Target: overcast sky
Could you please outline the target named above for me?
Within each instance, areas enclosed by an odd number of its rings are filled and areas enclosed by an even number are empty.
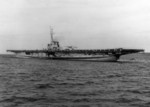
[[[121,48],[119,47],[128,48],[144,48],[145,50],[150,52],[150,0],[0,0],[0,53],[6,53],[5,51],[8,49],[39,49],[46,48],[50,40],[50,33],[49,26],[53,27],[55,33],[54,38],[60,41],[61,46],[66,46],[71,45],[76,46],[79,48],[92,48],[90,49],[97,48],[101,49],[110,48]]]

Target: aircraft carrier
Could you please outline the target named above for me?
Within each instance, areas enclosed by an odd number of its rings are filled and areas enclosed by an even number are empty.
[[[16,54],[16,57],[33,58],[44,58],[54,60],[74,60],[91,61],[109,62],[112,62],[117,61],[120,57],[120,56],[128,54],[136,53],[140,52],[144,52],[144,50],[142,49],[125,49],[121,48],[109,49],[78,49],[74,48],[71,46],[65,49],[62,49],[60,46],[59,41],[54,40],[53,37],[53,30],[52,28],[50,33],[51,39],[51,43],[47,45],[47,49],[37,50],[7,50],[7,52],[12,52]]]

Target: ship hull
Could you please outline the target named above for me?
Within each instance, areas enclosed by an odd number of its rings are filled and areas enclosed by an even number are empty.
[[[115,62],[119,59],[115,56],[102,56],[98,57],[52,57],[48,59],[59,60],[69,60],[82,61],[92,61],[105,62]]]
[[[77,55],[68,56],[70,55],[60,56],[55,56],[57,57],[52,56],[48,57],[49,56],[41,56],[27,55],[16,55],[17,58],[38,58],[43,59],[58,60],[67,60],[82,61],[91,61],[106,62],[115,62],[120,58],[115,57],[117,56],[111,55],[99,55],[95,56],[87,55],[88,56],[84,55],[79,56],[81,55],[75,56]]]

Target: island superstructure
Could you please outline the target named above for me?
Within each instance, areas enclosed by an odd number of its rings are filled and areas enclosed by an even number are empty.
[[[28,57],[44,58],[48,59],[57,60],[76,60],[93,61],[108,62],[117,61],[120,57],[120,56],[128,54],[136,53],[140,52],[144,52],[144,50],[142,49],[125,49],[121,48],[109,49],[76,49],[71,46],[65,49],[64,49],[61,47],[60,46],[59,41],[54,40],[53,37],[53,29],[50,30],[51,42],[47,45],[47,49],[37,50],[7,50],[7,52],[12,52],[17,54],[15,55],[22,54]]]

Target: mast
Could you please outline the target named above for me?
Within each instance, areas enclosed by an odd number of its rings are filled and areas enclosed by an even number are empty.
[[[50,26],[50,32],[51,40],[51,44],[53,41],[53,30]]]

